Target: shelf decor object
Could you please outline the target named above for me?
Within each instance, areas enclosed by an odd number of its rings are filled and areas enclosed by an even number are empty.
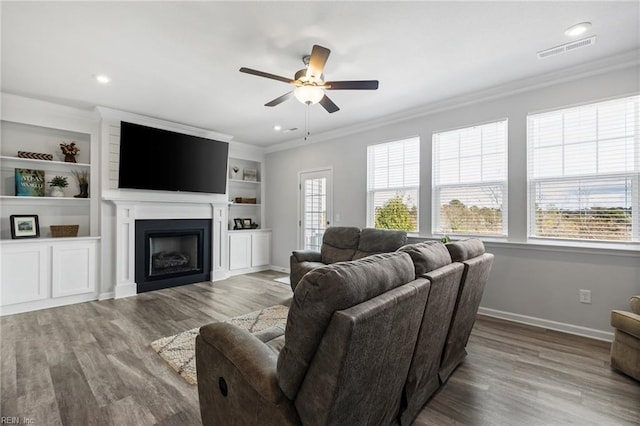
[[[74,196],[74,198],[88,198],[88,170],[82,170],[80,171],[76,170],[71,170],[76,179],[78,183],[80,189],[80,193]]]
[[[239,167],[234,165],[234,166],[231,167],[231,179],[239,179],[239,175],[240,169]]]
[[[51,154],[39,153],[22,151],[18,151],[18,158],[22,158],[31,159],[41,160],[52,161],[53,159],[53,155]]]
[[[38,238],[40,234],[39,229],[38,215],[10,215],[10,219],[11,235],[12,239],[25,238]]]
[[[235,197],[235,203],[242,204],[256,204],[257,202],[257,198],[237,197]]]
[[[55,238],[60,237],[77,237],[79,228],[79,225],[50,225],[51,237]]]
[[[61,150],[64,155],[64,162],[76,163],[76,156],[80,151],[75,142],[68,143],[70,144],[64,143],[60,143]]]
[[[243,173],[243,180],[248,181],[257,181],[257,170],[253,168],[244,168]]]
[[[53,197],[64,197],[65,195],[62,189],[68,186],[67,176],[55,176],[52,180],[48,182],[51,188],[50,195]]]
[[[18,196],[43,197],[45,194],[45,184],[44,180],[45,172],[42,170],[38,170],[15,168],[15,195]]]

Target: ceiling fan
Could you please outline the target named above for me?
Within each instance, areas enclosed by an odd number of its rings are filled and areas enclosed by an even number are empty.
[[[240,72],[276,80],[296,86],[295,89],[265,104],[265,106],[271,107],[276,106],[294,96],[301,102],[308,105],[311,104],[320,103],[328,113],[332,113],[338,111],[339,107],[325,94],[324,90],[377,90],[379,82],[376,80],[334,81],[324,81],[323,71],[331,50],[315,44],[312,49],[311,55],[306,55],[302,58],[306,67],[296,72],[293,79],[288,78],[244,67],[240,68]]]

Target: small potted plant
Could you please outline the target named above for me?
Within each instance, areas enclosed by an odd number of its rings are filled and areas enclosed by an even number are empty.
[[[56,176],[48,182],[51,188],[50,196],[55,197],[64,197],[65,195],[62,189],[68,186],[67,177],[63,176]]]
[[[88,198],[88,170],[77,171],[79,170],[71,170],[78,183],[81,192],[73,197],[77,198]]]
[[[70,144],[64,143],[60,143],[61,150],[64,155],[64,161],[67,162],[76,163],[76,156],[80,151],[75,142],[68,143]]]

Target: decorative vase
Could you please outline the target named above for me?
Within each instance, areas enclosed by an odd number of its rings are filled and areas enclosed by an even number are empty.
[[[50,196],[53,197],[64,197],[65,195],[61,187],[53,186],[52,188],[51,186]]]
[[[65,154],[64,161],[65,162],[76,163],[76,156],[73,154]]]
[[[79,184],[80,189],[80,193],[74,196],[74,198],[88,198],[88,183],[83,183],[85,184]]]

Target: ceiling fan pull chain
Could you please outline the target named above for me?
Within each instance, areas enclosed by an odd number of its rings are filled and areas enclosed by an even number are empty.
[[[309,125],[309,108],[310,104],[308,103],[306,104],[305,119],[305,135],[304,140],[307,141],[309,136],[310,136]]]

